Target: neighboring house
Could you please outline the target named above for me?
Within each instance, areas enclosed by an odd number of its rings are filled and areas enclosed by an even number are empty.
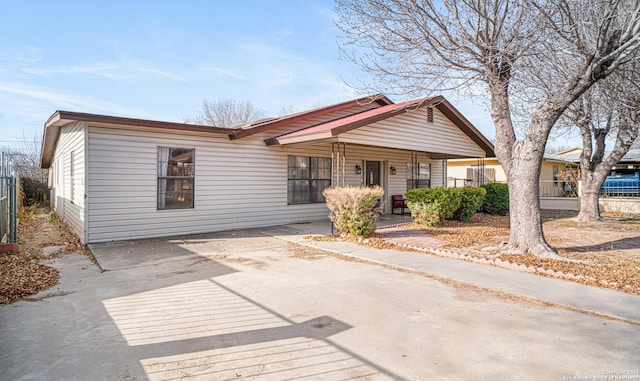
[[[580,210],[580,200],[579,161],[582,151],[582,147],[576,147],[551,154],[545,154],[541,165],[540,182],[540,197],[541,207],[545,209],[557,209]],[[506,182],[506,174],[495,157],[485,158],[450,159],[447,164],[448,186],[459,186],[470,185],[475,186],[492,181]],[[611,175],[616,176],[632,175],[640,171],[640,141],[612,168]],[[600,211],[640,213],[640,204],[637,197],[627,197],[623,199],[600,197]]]
[[[610,174],[613,175],[632,175],[636,172],[640,171],[640,139],[638,143],[630,149],[627,153],[617,164],[612,167]],[[572,163],[577,167],[579,167],[579,162],[582,151],[582,147],[576,147],[555,153],[551,155],[544,155],[549,157],[554,158]]]
[[[323,189],[332,186],[381,185],[385,191],[383,206],[388,214],[391,195],[402,194],[413,186],[441,186],[446,184],[447,159],[494,156],[492,144],[444,98],[439,96],[396,104],[383,96],[363,98],[277,118],[260,121],[241,128],[231,129],[62,111],[55,112],[45,123],[41,162],[42,168],[50,168],[50,183],[52,207],[86,243],[199,233],[327,219],[328,213],[322,194]]]
[[[458,187],[466,185],[476,186],[490,182],[507,182],[506,174],[496,157],[490,158],[462,159],[454,159],[448,160],[448,186]],[[540,182],[540,197],[562,197],[568,195],[572,195],[577,196],[577,190],[575,180],[572,175],[571,171],[578,167],[575,162],[564,158],[560,154],[552,155],[545,154],[541,165]]]

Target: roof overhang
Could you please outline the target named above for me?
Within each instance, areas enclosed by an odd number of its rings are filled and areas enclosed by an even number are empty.
[[[277,118],[270,119],[245,126],[235,131],[231,139],[238,139],[253,135],[262,132],[269,131],[284,125],[315,118],[319,115],[327,114],[351,108],[355,104],[363,105],[373,103],[383,106],[393,104],[392,100],[381,94],[370,96],[318,108],[293,114],[287,115]]]
[[[41,152],[41,162],[40,164],[42,168],[49,168],[53,157],[60,133],[60,129],[65,125],[76,122],[82,122],[102,124],[107,125],[168,130],[178,132],[182,132],[187,131],[200,133],[232,136],[235,130],[233,129],[183,123],[157,121],[151,120],[130,118],[64,111],[57,111],[45,122]]]
[[[563,159],[552,157],[543,157],[543,161],[545,162],[552,163],[556,163],[570,165],[578,165],[579,163],[575,161]]]
[[[454,107],[442,95],[398,104],[392,104],[365,111],[336,120],[306,127],[296,131],[264,140],[267,145],[284,145],[315,141],[335,137],[343,133],[386,119],[399,115],[404,112],[427,106],[433,106],[443,113],[456,126],[474,142],[485,151],[487,157],[495,157],[493,144],[481,133]]]

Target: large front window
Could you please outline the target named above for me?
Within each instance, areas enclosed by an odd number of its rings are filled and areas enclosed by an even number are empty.
[[[417,188],[430,188],[431,171],[431,167],[430,163],[408,162],[406,165],[407,190]]]
[[[323,190],[331,186],[331,158],[326,158],[295,156],[288,156],[288,204],[320,203],[325,202],[324,196],[322,194]]]
[[[195,149],[174,148],[164,147],[158,147],[157,174],[157,210],[170,209],[194,208],[194,183]]]

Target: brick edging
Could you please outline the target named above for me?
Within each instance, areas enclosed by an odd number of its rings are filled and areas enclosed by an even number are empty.
[[[374,231],[387,229],[394,228],[407,225],[409,225],[413,222],[401,222],[399,223],[398,223],[387,225],[376,227],[375,227]]]

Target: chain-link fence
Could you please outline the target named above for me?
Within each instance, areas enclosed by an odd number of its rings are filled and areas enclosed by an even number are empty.
[[[0,243],[17,243],[17,195],[18,193],[17,180],[15,176],[0,176]]]

